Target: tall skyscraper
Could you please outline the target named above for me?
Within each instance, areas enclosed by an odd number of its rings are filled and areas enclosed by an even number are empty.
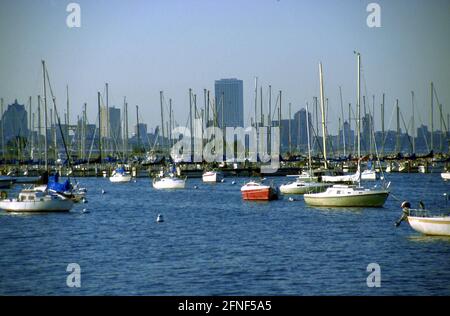
[[[294,114],[294,119],[292,123],[292,134],[295,135],[294,139],[296,140],[297,148],[302,151],[307,150],[308,138],[307,126],[306,115],[306,110],[307,109],[303,108]],[[311,114],[312,113],[308,112],[309,128],[310,128],[309,135],[311,140],[313,139]]]
[[[20,104],[19,105],[16,99],[13,104],[8,105],[7,110],[3,113],[2,117],[4,137],[5,144],[10,140],[15,138],[18,136],[24,137],[28,137],[28,117],[27,112],[24,105]]]
[[[102,137],[108,138],[117,141],[121,139],[121,122],[120,109],[113,107],[109,107],[109,113],[107,113],[107,108],[102,106],[101,111],[101,133]]]
[[[243,106],[243,81],[233,78],[231,79],[223,79],[215,81],[215,98],[217,115],[217,119],[219,127],[244,127]]]

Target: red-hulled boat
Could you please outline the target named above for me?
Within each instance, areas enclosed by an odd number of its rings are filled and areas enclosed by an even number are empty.
[[[245,200],[274,200],[278,199],[278,190],[271,186],[262,184],[258,182],[251,181],[247,183],[241,187],[242,198]]]

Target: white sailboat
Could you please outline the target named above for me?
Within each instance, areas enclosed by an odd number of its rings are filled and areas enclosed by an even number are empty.
[[[113,172],[109,179],[112,183],[126,183],[131,181],[132,177],[130,173],[125,171],[125,169],[123,168],[116,168]]]
[[[4,199],[0,201],[0,208],[8,212],[65,212],[70,211],[74,203],[72,200],[61,195],[57,194],[49,194],[42,192],[34,190],[22,190],[19,194],[18,199]]]
[[[313,177],[312,166],[311,151],[309,131],[309,119],[307,114],[306,116],[306,125],[308,144],[308,159],[309,171],[303,171],[302,174],[297,177],[296,181],[290,183],[284,184],[280,186],[280,192],[284,194],[302,194],[316,192],[321,192],[330,185],[323,183],[317,182],[317,177]],[[306,113],[308,113],[308,104],[306,104]]]
[[[334,185],[326,190],[325,192],[317,193],[309,193],[304,195],[305,202],[309,205],[327,207],[382,207],[389,195],[388,185],[384,188],[365,188],[361,186],[361,159],[359,158],[357,174],[359,175],[358,181],[358,185]],[[358,156],[361,157],[360,146],[360,68],[360,54],[357,52],[358,68],[358,85],[357,124],[358,150]],[[322,68],[320,63],[321,102],[322,114],[324,110],[323,82],[322,79]]]
[[[450,216],[430,216],[427,210],[423,209],[411,209],[410,202],[404,201],[401,206],[403,210],[403,214],[399,221],[396,222],[396,226],[399,226],[402,221],[407,221],[412,228],[416,231],[426,235],[443,236],[450,236]]]
[[[159,176],[155,177],[152,182],[154,188],[157,189],[184,189],[185,187],[186,182],[186,178],[180,178],[174,174],[176,168],[172,168],[171,172],[170,172],[166,174],[165,175],[164,170],[161,170]]]

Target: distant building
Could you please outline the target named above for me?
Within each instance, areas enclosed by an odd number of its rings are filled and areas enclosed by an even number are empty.
[[[367,153],[371,152],[373,147],[373,140],[372,136],[373,126],[373,117],[369,114],[365,114],[362,118],[361,142],[361,151],[365,151]]]
[[[121,118],[120,109],[113,107],[101,107],[101,132],[102,138],[108,138],[117,141],[121,139]]]
[[[243,102],[243,80],[234,79],[223,79],[215,81],[215,98],[218,122],[218,126],[221,127],[223,122],[224,127],[244,127]]]
[[[147,124],[143,123],[139,123],[138,125],[135,125],[134,133],[135,133],[136,141],[138,136],[139,136],[139,141],[141,142],[146,140],[147,134]]]
[[[306,113],[307,113],[305,108],[302,109],[295,113],[293,123],[291,128],[294,138],[296,142],[297,149],[301,151],[306,151],[308,142],[308,135]],[[313,136],[312,131],[312,125],[311,114],[312,113],[308,112],[309,128],[309,135],[311,140]]]
[[[8,105],[7,110],[3,114],[1,120],[3,127],[4,138],[5,144],[9,141],[19,136],[24,137],[28,137],[28,117],[27,112],[24,105],[20,104],[19,105],[16,99],[13,104]]]

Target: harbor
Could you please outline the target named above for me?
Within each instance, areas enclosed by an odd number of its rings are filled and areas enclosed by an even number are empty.
[[[184,0],[122,2],[114,0],[104,3],[82,0],[74,2],[21,0],[1,2],[0,7],[0,179],[0,296],[143,296],[158,305],[160,295],[173,297],[163,312],[194,310],[201,312],[269,310],[281,315],[279,296],[363,296],[361,306],[349,300],[355,310],[379,304],[366,301],[365,296],[450,296],[450,78],[448,34],[450,27],[450,4],[444,1],[405,0],[373,2],[354,1],[230,0],[226,1]],[[314,308],[333,305],[316,300]],[[291,309],[304,310],[303,304]]]

